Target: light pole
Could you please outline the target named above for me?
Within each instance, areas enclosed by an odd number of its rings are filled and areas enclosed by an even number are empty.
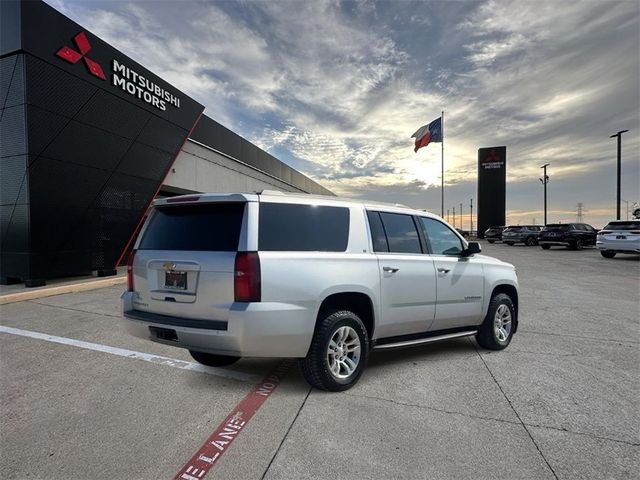
[[[452,208],[453,214],[453,225],[455,229],[456,226],[456,212],[455,207]]]
[[[544,187],[544,226],[548,225],[547,224],[547,185],[549,181],[549,177],[547,174],[547,167],[551,164],[547,163],[540,167],[544,170],[543,176],[544,177],[539,179],[543,185]]]
[[[617,186],[616,209],[616,219],[620,221],[620,214],[621,192],[621,138],[622,134],[630,130],[623,130],[618,132],[615,134],[610,136],[611,139],[617,137]]]
[[[470,236],[473,229],[473,199],[470,199]]]
[[[450,209],[447,209],[447,222],[450,223]]]
[[[463,229],[463,207],[461,202],[460,204],[460,208],[459,212],[460,218],[460,229]]]

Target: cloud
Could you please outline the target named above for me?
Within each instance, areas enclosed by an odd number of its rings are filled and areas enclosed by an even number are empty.
[[[591,176],[608,175],[615,147],[608,135],[624,128],[632,130],[625,138],[625,196],[640,198],[638,156],[640,148],[639,7],[636,2],[487,1],[482,3],[346,2],[161,2],[157,3],[73,2],[73,9],[61,0],[50,0],[68,15],[205,105],[209,115],[340,194],[406,203],[439,211],[440,144],[431,145],[414,155],[410,135],[420,126],[436,118],[445,109],[445,180],[451,205],[475,195],[476,150],[483,146],[508,145],[509,209],[530,212],[531,197],[519,196],[517,191],[537,192],[540,163],[550,162],[555,187],[580,193],[593,212],[610,207],[609,194],[592,187]]]

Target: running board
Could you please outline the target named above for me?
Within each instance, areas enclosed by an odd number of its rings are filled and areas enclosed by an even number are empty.
[[[374,350],[388,349],[405,347],[435,342],[457,338],[475,335],[478,330],[470,330],[468,331],[464,331],[434,336],[425,338],[403,341],[392,343],[378,345],[374,346]]]

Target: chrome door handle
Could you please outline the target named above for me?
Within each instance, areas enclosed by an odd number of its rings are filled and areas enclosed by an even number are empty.
[[[392,267],[386,266],[384,266],[383,269],[384,272],[397,273],[395,272],[399,271],[399,268]]]
[[[438,273],[443,273],[445,274],[450,272],[450,269],[444,268],[437,268]]]

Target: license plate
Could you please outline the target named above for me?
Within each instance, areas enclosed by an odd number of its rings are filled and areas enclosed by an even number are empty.
[[[624,235],[618,235],[617,234],[616,239],[625,239],[628,238]]]
[[[178,290],[187,290],[187,276],[186,272],[170,271],[165,273],[165,288],[169,289]]]

